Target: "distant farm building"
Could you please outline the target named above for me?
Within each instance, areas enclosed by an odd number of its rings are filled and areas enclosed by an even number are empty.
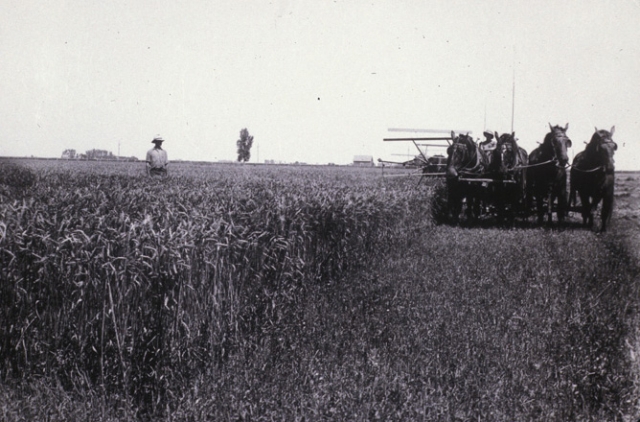
[[[67,149],[63,151],[61,158],[64,159],[76,159],[77,157],[76,150],[74,149]]]
[[[105,150],[95,149],[94,149],[87,151],[86,154],[88,160],[115,160],[117,156],[114,156],[112,152]]]
[[[137,157],[133,156],[128,157],[124,156],[118,156],[117,159],[119,161],[136,162],[140,160]]]
[[[374,162],[373,157],[368,155],[355,155],[353,161],[353,165],[356,166],[370,167],[375,165]]]

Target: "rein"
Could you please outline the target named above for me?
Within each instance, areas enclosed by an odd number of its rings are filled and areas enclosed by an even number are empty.
[[[520,166],[514,167],[514,171],[516,169],[523,169],[540,166],[545,165],[552,163],[558,163],[557,154],[556,150],[555,149],[551,144],[550,147],[552,154],[552,158],[546,161],[539,163]],[[572,166],[568,164],[563,168],[566,169]],[[566,140],[569,139],[565,136],[564,135],[562,140]]]
[[[526,165],[518,166],[514,167],[513,170],[523,169],[540,166],[552,163],[557,163],[557,159],[555,157],[552,159],[539,163]]]
[[[602,170],[603,172],[604,170],[604,166],[599,166],[595,168],[587,170],[583,170],[579,168],[572,165],[570,167],[575,170],[581,172],[586,173],[590,173]]]

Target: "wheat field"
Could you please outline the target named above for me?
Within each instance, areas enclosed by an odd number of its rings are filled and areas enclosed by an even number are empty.
[[[431,205],[437,182],[418,183],[414,177],[383,175],[380,170],[344,167],[229,165],[175,163],[166,179],[147,178],[142,164],[45,160],[2,161],[0,181],[0,420],[96,421],[149,420],[194,421],[235,420],[432,420],[439,421],[636,420],[640,415],[638,305],[639,295],[638,174],[621,172],[617,179],[616,206],[610,232],[601,235],[580,226],[577,214],[564,227],[539,227],[529,222],[505,228],[486,223],[480,227],[454,227],[433,222]]]

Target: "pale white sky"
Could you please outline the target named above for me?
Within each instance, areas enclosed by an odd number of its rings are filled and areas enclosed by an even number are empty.
[[[640,4],[635,0],[591,1],[499,1],[443,0],[326,1],[118,0],[113,1],[49,0],[40,2],[0,0],[0,151],[0,155],[59,157],[64,149],[106,149],[122,155],[143,157],[154,135],[163,135],[170,159],[211,161],[236,158],[235,142],[244,126],[255,138],[251,161],[270,159],[314,163],[349,163],[357,153],[385,159],[399,159],[391,154],[415,151],[407,145],[384,143],[382,138],[403,135],[386,131],[391,127],[446,129],[470,129],[477,138],[486,127],[501,132],[511,131],[512,80],[515,68],[515,131],[522,145],[530,152],[548,131],[548,123],[568,125],[576,154],[597,128],[616,126],[615,139],[620,147],[616,155],[617,169],[640,169],[640,113]]]

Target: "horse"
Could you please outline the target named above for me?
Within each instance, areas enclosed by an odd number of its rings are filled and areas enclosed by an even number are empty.
[[[611,217],[614,199],[615,167],[613,157],[618,145],[611,139],[615,131],[615,125],[608,131],[595,128],[595,132],[584,150],[575,156],[570,173],[571,203],[576,204],[576,192],[580,195],[583,223],[587,227],[593,227],[593,213],[602,199],[601,222],[600,231],[604,232]]]
[[[527,203],[530,204],[535,196],[538,225],[544,222],[545,210],[548,216],[548,224],[552,223],[553,204],[557,198],[557,219],[560,224],[564,222],[568,204],[566,167],[569,161],[567,151],[572,145],[570,138],[566,135],[569,126],[568,122],[565,127],[549,125],[550,131],[545,137],[541,145],[532,151],[529,156],[526,178],[527,182]],[[547,199],[547,207],[544,206],[544,199]]]
[[[459,221],[459,216],[462,210],[462,202],[466,198],[468,215],[473,218],[479,214],[479,195],[478,186],[474,187],[471,183],[459,181],[461,176],[472,177],[476,177],[483,174],[488,164],[488,157],[477,145],[469,134],[461,134],[456,137],[453,131],[451,132],[452,142],[447,150],[446,179],[448,194],[448,201],[454,224]]]
[[[494,196],[497,200],[499,220],[504,218],[505,207],[509,207],[511,212],[511,217],[518,208],[524,209],[525,205],[526,189],[526,169],[528,161],[528,152],[517,144],[515,132],[499,135],[496,131],[495,136],[497,141],[497,145],[492,155],[491,161],[489,165],[489,174],[496,180]]]

